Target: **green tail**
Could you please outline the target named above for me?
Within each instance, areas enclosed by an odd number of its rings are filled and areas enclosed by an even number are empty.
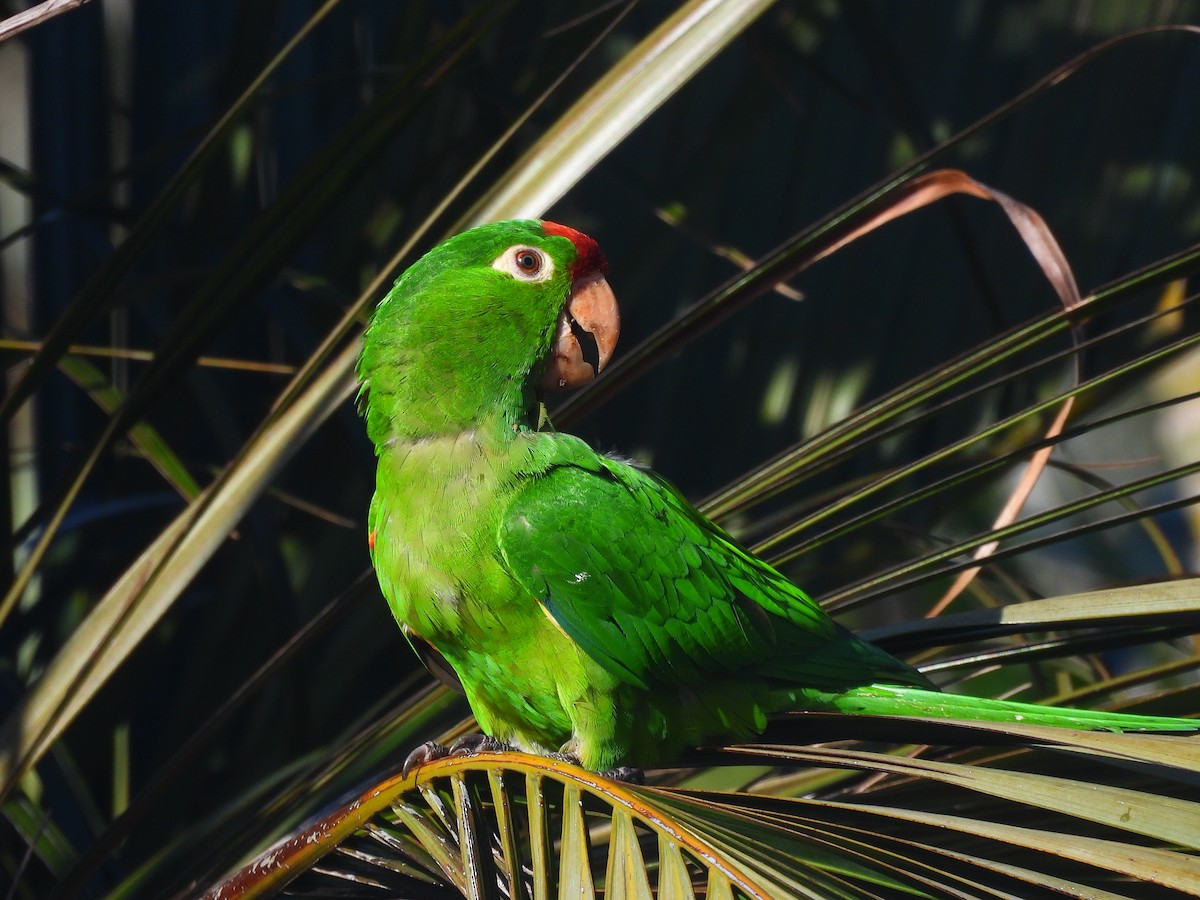
[[[872,685],[834,694],[812,691],[804,699],[805,708],[849,713],[921,717],[1001,723],[1020,723],[1086,730],[1153,732],[1200,732],[1200,719],[1191,719],[1044,706],[1035,704],[973,697],[917,688],[883,685]]]

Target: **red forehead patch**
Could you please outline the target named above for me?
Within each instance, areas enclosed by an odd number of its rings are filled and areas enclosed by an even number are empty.
[[[550,236],[562,236],[567,238],[574,244],[577,254],[577,259],[571,270],[572,278],[590,272],[606,273],[608,266],[606,258],[595,240],[573,228],[549,221],[542,221],[543,232]]]

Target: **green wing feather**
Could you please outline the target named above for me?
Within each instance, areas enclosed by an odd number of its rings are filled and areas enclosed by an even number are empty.
[[[656,685],[696,685],[729,675],[765,679],[764,689],[794,686],[834,692],[869,683],[930,686],[918,672],[857,638],[836,623],[802,591],[696,511],[673,487],[649,471],[595,453],[585,443],[565,435],[544,435],[557,443],[560,459],[515,495],[503,517],[498,541],[504,561],[523,587],[537,597],[558,625],[594,659],[620,680],[643,689]]]
[[[768,710],[801,709],[1041,724],[1072,728],[1150,731],[1196,731],[1196,720],[1060,708],[942,693],[917,671],[841,627],[796,586],[696,511],[673,487],[652,472],[597,454],[576,438],[552,434],[557,457],[509,503],[500,528],[501,557],[524,589],[530,591],[564,632],[611,674],[638,689],[711,685],[726,681],[755,686],[749,694]]]

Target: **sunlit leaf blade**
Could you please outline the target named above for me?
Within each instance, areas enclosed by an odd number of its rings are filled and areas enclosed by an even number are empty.
[[[702,795],[672,799],[684,809],[696,803],[696,813],[716,807],[756,819],[767,818],[788,825],[813,839],[837,841],[845,846],[856,845],[874,858],[894,860],[894,869],[937,891],[937,895],[955,895],[960,890],[1014,889],[1008,879],[1026,883],[1028,890],[1039,884],[1073,896],[1121,896],[1058,875],[1067,860],[1138,877],[1144,887],[1155,882],[1187,887],[1191,882],[1197,860],[1179,853],[1090,838],[913,809],[823,800],[781,801],[747,795]],[[971,853],[960,850],[962,836],[977,836],[1036,852],[1024,857],[1025,866],[999,860],[1006,848],[971,843]],[[904,828],[905,823],[933,827],[919,829]],[[965,864],[961,870],[950,864],[951,860]],[[1046,871],[1028,867],[1042,864]],[[988,872],[1002,876],[989,880]]]
[[[172,758],[159,769],[152,780],[142,788],[134,800],[96,841],[86,856],[62,880],[64,894],[77,890],[110,853],[135,831],[146,814],[162,796],[168,795],[193,772],[197,761],[225,723],[270,682],[272,674],[285,666],[306,646],[322,635],[331,624],[366,593],[367,578],[365,576],[333,600],[270,658],[201,725],[191,739],[178,749]],[[413,729],[420,727],[424,711],[437,704],[419,696],[411,702]],[[270,814],[278,809],[273,802],[257,808],[261,814]],[[171,854],[162,854],[165,860]],[[322,775],[331,777],[326,770]]]
[[[443,876],[461,892],[465,894],[466,890],[467,876],[462,867],[462,859],[451,833],[444,823],[428,816],[414,805],[398,805],[395,810],[398,819],[409,830],[439,868]],[[218,891],[215,896],[219,897],[226,896]]]
[[[669,794],[660,801],[674,812],[675,819],[721,857],[746,869],[767,892],[768,896],[848,897],[857,895],[850,885],[856,884],[868,891],[874,886],[920,895],[922,891],[909,889],[886,872],[886,860],[872,860],[870,864],[860,863],[843,848],[812,839],[780,822],[754,816],[716,803],[701,809],[673,802],[677,798]]]
[[[465,873],[466,881],[464,893],[473,900],[485,896],[484,882],[490,880],[488,870],[484,868],[484,859],[479,842],[480,834],[479,821],[472,797],[462,778],[452,776],[451,783],[452,796],[457,815],[458,845],[460,849],[460,870]],[[485,842],[484,849],[489,846]]]
[[[500,878],[511,886],[511,900],[521,900],[528,896],[525,890],[525,879],[521,869],[521,863],[517,851],[517,840],[514,827],[513,813],[509,800],[509,793],[505,788],[501,773],[489,771],[488,776],[492,804],[496,817],[496,828],[499,838],[498,863],[501,867]]]
[[[1161,884],[1193,895],[1200,890],[1200,862],[1194,857],[1166,850],[1092,838],[1031,829],[995,822],[885,807],[845,805],[845,809],[930,825],[944,829],[982,836],[1128,875],[1143,882]],[[1052,873],[1023,870],[1018,875],[1034,884],[1055,884],[1064,892],[1077,891],[1079,886],[1054,877]],[[1085,896],[1109,897],[1130,895],[1090,890]],[[984,864],[995,866],[999,870],[1008,869],[1003,862],[993,861]],[[954,853],[933,847],[937,852]],[[971,862],[978,862],[979,858],[972,855]],[[829,802],[830,807],[839,805]]]
[[[547,822],[548,808],[545,790],[545,780],[540,772],[527,772],[525,778],[525,785],[529,819],[530,863],[529,867],[533,884],[532,893],[535,900],[545,900],[552,895],[549,880],[553,858],[553,846]],[[514,867],[514,871],[518,871],[519,867]]]
[[[1095,493],[1083,499],[1062,504],[1048,511],[1027,517],[1011,525],[970,537],[916,559],[850,584],[827,596],[828,607],[835,609],[862,602],[873,592],[920,584],[971,566],[971,562],[951,562],[957,557],[993,541],[1022,535],[1049,524],[1056,523],[1076,514],[1200,473],[1200,460],[1113,488]],[[1200,499],[1192,495],[1182,495],[1170,500],[1110,515],[1091,525],[1092,529],[1133,522],[1144,516],[1192,505]],[[994,555],[1001,558],[1025,552],[1033,548],[1065,540],[1066,532],[1007,546]]]
[[[844,447],[850,447],[871,434],[885,433],[887,424],[897,421],[1006,360],[1068,330],[1071,322],[1061,311],[1056,310],[1042,318],[1003,335],[940,367],[936,373],[927,373],[852,414],[812,439],[762,466],[755,472],[706,501],[702,506],[708,515],[718,517],[745,507],[748,501],[767,499],[776,491],[799,477],[810,477],[817,465],[828,464],[829,457]],[[1019,415],[1023,418],[1038,410],[1023,410]]]
[[[1047,412],[1064,403],[1098,388],[1142,367],[1157,363],[1166,355],[1183,352],[1200,343],[1200,336],[1192,335],[1164,349],[1154,351],[1116,368],[1064,390],[1050,398],[1031,404],[1007,417],[991,423],[974,434],[966,436],[904,466],[885,474],[807,517],[803,518],[758,544],[758,549],[765,551],[809,529],[815,524],[876,495],[883,490],[916,473],[962,454],[970,448],[1038,414]],[[995,538],[1029,529],[1031,519],[1016,524],[994,528],[988,533]],[[1135,492],[1137,488],[1123,485],[1097,496],[1113,496]],[[1185,465],[1174,474],[1156,473],[1151,479],[1177,478],[1191,469]],[[922,402],[932,396],[921,389],[916,402]],[[872,510],[867,515],[878,515],[878,510]],[[818,539],[828,539],[829,535],[823,534]],[[876,422],[867,427],[879,427]],[[1156,482],[1147,480],[1146,486]]]
[[[1088,765],[1104,763],[1120,768],[1151,767],[1156,778],[1200,785],[1200,740],[1194,735],[1175,735],[1084,731],[1023,723],[995,723],[912,717],[791,713],[769,727],[765,736],[775,742],[769,750],[760,745],[735,745],[727,751],[741,759],[758,754],[768,763],[775,759],[785,759],[789,744],[841,742],[849,740],[861,742],[942,746],[1011,747],[1034,748],[1064,755],[1064,759],[1079,755],[1090,758]],[[776,789],[788,794],[793,788],[781,785]]]
[[[1087,890],[1082,884],[1054,877],[1063,870],[1063,860],[1078,860],[1093,864],[1099,860],[1092,852],[1099,845],[1112,852],[1128,846],[1141,876],[1157,861],[1166,862],[1179,873],[1195,865],[1195,860],[1181,854],[1152,850],[1111,841],[1099,841],[1080,856],[1071,840],[1078,835],[1062,835],[1042,846],[1035,837],[1041,832],[1021,826],[1007,825],[992,831],[992,822],[947,815],[939,822],[940,830],[908,829],[896,824],[901,821],[925,823],[942,814],[888,806],[891,823],[874,820],[872,805],[821,800],[785,801],[745,794],[711,794],[670,798],[685,811],[693,803],[697,807],[688,816],[706,816],[716,808],[750,820],[773,821],[815,841],[832,842],[847,848],[856,847],[880,864],[890,859],[893,873],[934,889],[937,895],[954,895],[956,887],[985,889],[990,884],[985,872],[996,867],[996,848],[947,837],[945,825],[954,820],[963,835],[987,834],[990,839],[1006,840],[1039,852],[1044,845],[1048,853],[1019,856],[1021,872],[1005,873],[1003,881],[1011,875],[1030,882],[1057,881],[1070,892]],[[946,856],[967,862],[967,880],[955,885],[955,866],[946,864]],[[1112,866],[1098,866],[1123,871],[1124,860]],[[1026,867],[1047,866],[1047,873]],[[971,847],[969,855],[961,848]]]
[[[1179,557],[1179,553],[1169,537],[1159,524],[1149,517],[1137,520],[1136,525],[1145,532],[1159,554],[1165,571],[1169,577],[1180,578],[1184,576],[1184,566]],[[1069,472],[1073,476],[1089,484],[1096,490],[1110,490],[1115,487],[1114,483],[1095,474],[1057,459],[1053,464],[1056,469]],[[1117,500],[1127,509],[1131,510],[1140,508],[1136,501],[1128,497],[1122,497]]]
[[[353,387],[338,370],[329,370],[299,404],[293,406],[287,419],[260,435],[247,454],[181,513],[117,582],[75,632],[36,685],[25,696],[0,729],[0,783],[6,793],[21,773],[40,758],[59,734],[142,639],[227,535],[285,458],[347,397]]]
[[[564,787],[561,805],[562,815],[562,828],[561,839],[557,843],[560,868],[559,877],[559,889],[562,896],[594,898],[595,894],[589,857],[589,847],[579,789],[573,784],[568,783]]]
[[[200,487],[179,457],[152,426],[143,421],[132,426],[128,433],[129,439],[142,454],[163,476],[166,481],[186,500],[192,500],[200,494]],[[101,408],[110,413],[119,407],[123,399],[122,395],[103,375],[96,367],[81,357],[66,355],[60,360],[59,366],[70,378],[91,396]]]
[[[794,749],[774,748],[770,751],[781,759],[789,758],[811,764],[862,766],[877,771],[931,779],[1000,797],[1021,798],[1022,802],[1187,848],[1200,849],[1200,804],[1136,791],[1024,772],[1013,773],[1000,770],[915,759],[902,759],[861,751],[814,748]]]
[[[59,875],[65,874],[76,861],[77,855],[66,835],[61,830],[49,817],[48,812],[40,808],[27,797],[13,797],[5,803],[0,813],[23,837],[27,844],[29,854],[38,858],[52,871]]]
[[[773,0],[747,0],[738,4],[720,0],[691,0],[681,6],[605,75],[556,124],[545,131],[534,146],[475,205],[462,221],[463,226],[494,219],[538,216],[557,200],[587,171],[682,86],[772,4]]]
[[[659,863],[657,884],[658,896],[667,900],[694,900],[693,882],[677,844],[665,835],[660,835],[657,854]]]
[[[894,647],[902,646],[906,638],[919,636],[923,644],[947,643],[1032,630],[1065,627],[1083,627],[1101,624],[1114,625],[1153,616],[1200,615],[1200,579],[1193,578],[1107,589],[1011,604],[1001,607],[940,616],[936,619],[922,619],[863,631],[863,636],[874,642],[885,642]]]
[[[612,832],[606,873],[604,882],[606,893],[610,891],[633,900],[652,900],[652,894],[638,838],[635,832],[632,817],[624,809],[614,809],[612,817]],[[673,890],[679,887],[676,883]]]

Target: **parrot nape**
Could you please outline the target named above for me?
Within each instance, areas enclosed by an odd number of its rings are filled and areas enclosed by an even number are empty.
[[[943,693],[916,670],[840,627],[803,592],[694,509],[673,486],[647,468],[597,452],[579,438],[552,430],[540,401],[543,391],[575,387],[592,379],[611,357],[619,330],[617,304],[605,278],[607,263],[596,242],[574,229],[546,221],[526,220],[486,224],[448,239],[409,267],[379,304],[364,337],[359,363],[360,403],[378,460],[376,488],[369,512],[369,545],[382,592],[411,643],[431,645],[453,670],[486,737],[474,745],[565,755],[596,771],[670,763],[688,746],[750,737],[764,730],[768,715],[790,709],[1040,724],[1082,729],[1197,731],[1194,720],[1056,708]]]

